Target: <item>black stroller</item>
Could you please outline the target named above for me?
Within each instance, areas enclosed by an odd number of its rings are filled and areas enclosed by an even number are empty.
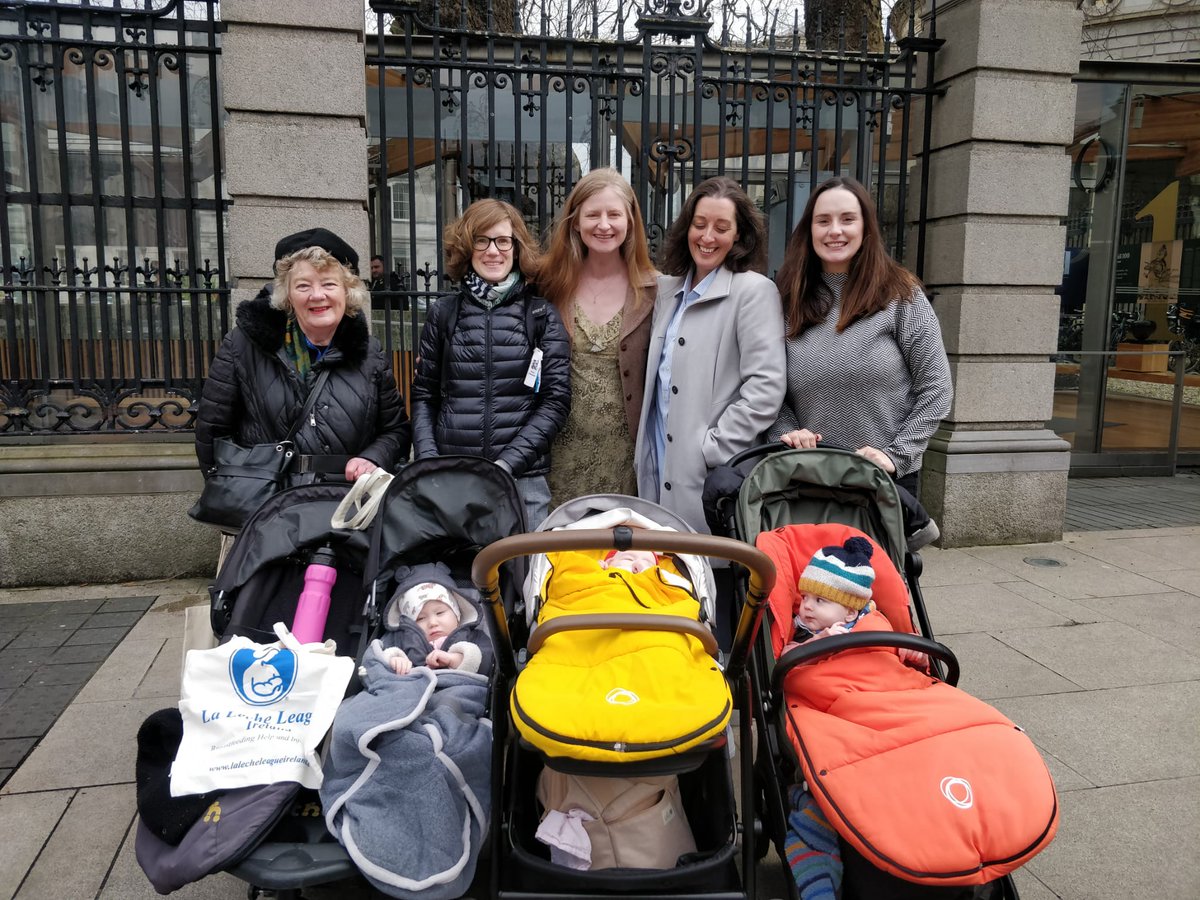
[[[787,548],[795,532],[783,526],[813,523],[837,535],[837,544],[851,528],[871,538],[888,559],[876,562],[876,571],[888,571],[896,583],[876,596],[891,598],[878,606],[896,630],[856,632],[809,642],[777,658],[793,629],[790,604],[771,597],[755,646],[750,667],[755,697],[754,714],[758,739],[755,800],[786,870],[785,840],[788,812],[783,786],[804,781],[799,755],[808,749],[790,728],[783,684],[796,667],[848,650],[884,647],[907,648],[930,656],[930,674],[953,686],[960,670],[954,654],[934,638],[918,581],[922,567],[919,555],[907,549],[902,508],[893,480],[880,468],[853,453],[834,449],[792,450],[777,444],[753,448],[731,459],[730,467],[743,470],[757,457],[765,457],[750,470],[736,495],[714,502],[715,513],[738,538],[770,549],[773,560],[780,562],[779,548]],[[879,869],[848,840],[839,826],[844,875],[840,895],[846,900],[884,898],[936,898],[1014,900],[1018,896],[1011,876],[1005,874],[984,884],[964,887],[931,886],[931,878],[907,880]],[[815,548],[802,547],[781,569],[779,578],[794,581]],[[1058,818],[1055,803],[1044,831],[1027,851],[1030,856],[1048,842]],[[800,895],[789,870],[786,880],[793,898]],[[962,883],[946,878],[949,885]]]
[[[495,785],[492,862],[494,896],[511,898],[600,896],[745,899],[754,896],[755,825],[738,812],[728,742],[729,697],[739,712],[740,741],[748,749],[751,739],[750,687],[745,666],[750,643],[775,573],[769,561],[753,547],[723,538],[697,535],[672,513],[644,500],[618,495],[598,495],[571,500],[550,514],[537,533],[517,535],[488,546],[475,559],[472,577],[493,614],[502,704],[494,719],[496,746],[504,750],[504,766]],[[712,583],[707,556],[733,560],[749,568],[748,589],[731,657],[724,664],[725,720],[707,732],[663,733],[660,752],[646,749],[656,742],[568,735],[550,728],[518,700],[520,674],[528,673],[538,653],[585,654],[618,646],[625,636],[661,632],[693,642],[698,656],[715,672],[716,641],[709,629],[710,602],[701,583]],[[581,870],[561,865],[534,837],[541,813],[535,800],[540,777],[549,772],[604,779],[676,776],[684,815],[691,824],[696,850],[657,868],[620,865]],[[676,563],[686,554],[702,558],[702,572],[693,579],[698,617],[654,614],[638,599],[639,611],[566,614],[542,621],[532,606],[511,616],[499,592],[499,567],[508,560],[548,553],[559,554],[546,571],[567,572],[566,551],[632,550],[669,552]],[[542,708],[569,717],[593,702],[598,713],[589,719],[606,729],[625,713],[603,703],[625,706],[627,696],[638,702],[637,681],[610,691],[605,680],[567,696],[552,691]],[[739,754],[738,778],[744,797],[753,790],[753,770],[748,754]],[[524,598],[526,605],[543,602],[535,564]],[[586,524],[614,517],[627,523],[604,528]],[[588,681],[594,671],[587,661],[579,665]],[[552,750],[532,743],[544,738],[556,745]]]
[[[392,479],[367,530],[337,530],[331,526],[332,515],[351,488],[345,484],[312,484],[284,490],[267,501],[244,525],[210,591],[213,632],[221,639],[240,634],[262,642],[274,642],[273,622],[292,623],[306,568],[315,549],[332,548],[337,573],[324,635],[337,641],[339,654],[361,657],[369,639],[379,634],[381,609],[394,587],[392,580],[398,567],[435,560],[446,563],[462,583],[469,584],[469,569],[476,552],[485,545],[524,528],[524,509],[511,477],[490,462],[474,457],[445,457],[412,463]],[[251,897],[268,890],[278,897],[298,897],[302,888],[359,877],[359,869],[327,829],[316,791],[303,790],[266,836],[224,868],[249,884]],[[503,579],[511,608],[519,575],[506,567]]]

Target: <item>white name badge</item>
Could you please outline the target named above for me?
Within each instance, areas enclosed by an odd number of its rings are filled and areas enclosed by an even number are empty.
[[[540,348],[534,348],[528,370],[524,379],[524,386],[532,388],[536,393],[540,388],[540,381],[543,353]]]

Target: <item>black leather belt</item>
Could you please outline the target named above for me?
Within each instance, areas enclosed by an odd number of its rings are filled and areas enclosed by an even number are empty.
[[[296,457],[294,473],[299,474],[334,474],[343,475],[350,457],[345,455],[307,455],[301,454]]]

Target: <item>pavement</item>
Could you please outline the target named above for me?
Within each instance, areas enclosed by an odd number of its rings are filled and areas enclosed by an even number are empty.
[[[960,686],[991,703],[1028,731],[1047,761],[1060,793],[1061,825],[1053,844],[1014,875],[1023,900],[1129,900],[1133,898],[1195,900],[1200,890],[1200,524],[1180,527],[1071,532],[1055,543],[923,551],[926,567],[921,583],[936,634],[957,653],[964,669]],[[0,732],[0,779],[7,752],[12,768],[0,792],[0,898],[94,898],[138,900],[157,896],[136,863],[134,752],[136,728],[149,713],[177,702],[186,609],[207,604],[206,581],[175,580],[114,585],[0,590],[0,671],[19,686],[0,689],[0,720],[13,725]],[[54,653],[102,637],[82,633],[90,615],[101,616],[91,628],[125,630],[93,673],[60,673],[57,682],[84,679],[53,724],[12,713],[6,704],[20,688],[54,687],[55,673]],[[29,670],[31,637],[14,649],[11,622],[20,622],[25,633],[48,634],[47,622],[70,610],[70,634],[56,647],[41,647],[46,658]],[[186,900],[230,900],[246,896],[246,885],[221,873],[173,894]],[[782,896],[779,870],[761,872],[763,898]],[[344,900],[370,893],[352,884],[335,895]],[[47,702],[63,702],[64,689],[46,694]]]

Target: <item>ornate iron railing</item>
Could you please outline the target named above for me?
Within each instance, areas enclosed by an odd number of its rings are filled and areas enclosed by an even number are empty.
[[[771,271],[778,269],[788,235],[814,185],[832,174],[852,174],[873,190],[892,251],[921,272],[924,261],[925,190],[909,184],[912,165],[930,143],[932,58],[940,45],[932,20],[889,23],[880,44],[871,49],[867,30],[817,24],[808,33],[820,50],[805,49],[804,27],[796,14],[763,22],[710,14],[710,5],[698,0],[543,0],[487,3],[370,1],[367,68],[372,230],[374,246],[402,287],[375,293],[376,325],[400,360],[416,341],[428,298],[449,286],[442,267],[442,229],[473,200],[487,196],[508,200],[521,209],[535,234],[545,235],[575,181],[593,167],[612,165],[627,175],[640,200],[652,249],[657,249],[690,187],[716,173],[738,178],[768,217]]]
[[[220,21],[217,0],[82,0],[0,4],[0,147],[4,163],[3,201],[7,214],[0,218],[0,436],[188,430],[193,426],[192,406],[218,342],[229,326],[224,240],[218,75]]]

